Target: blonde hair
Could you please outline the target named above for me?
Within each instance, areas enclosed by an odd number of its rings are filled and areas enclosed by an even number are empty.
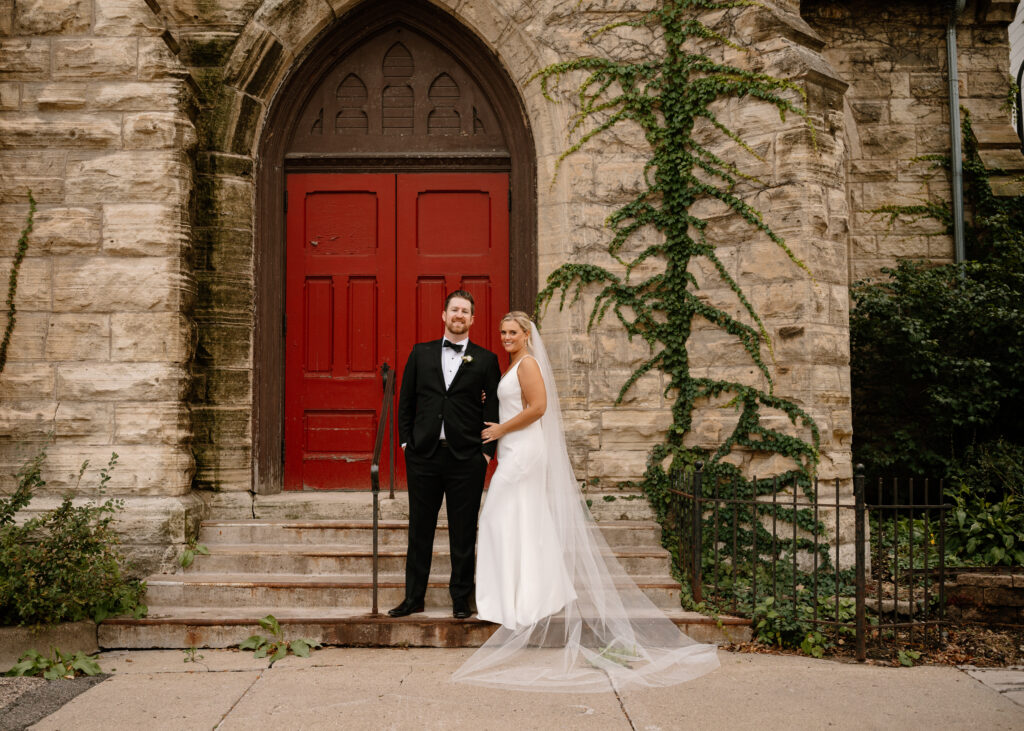
[[[532,346],[532,337],[531,320],[528,314],[522,311],[512,311],[503,316],[501,322],[503,323],[510,320],[516,322],[523,330],[527,336],[527,347]]]

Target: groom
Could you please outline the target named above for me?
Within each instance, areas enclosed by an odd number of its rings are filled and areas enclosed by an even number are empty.
[[[470,602],[474,587],[475,549],[478,515],[487,465],[495,451],[495,443],[482,444],[481,432],[485,421],[498,422],[497,385],[501,377],[497,355],[469,341],[469,332],[474,320],[475,304],[471,293],[459,289],[447,296],[442,317],[445,330],[443,339],[415,345],[405,367],[398,406],[398,430],[407,468],[410,517],[404,601],[387,613],[392,617],[401,617],[423,611],[439,509],[445,497],[448,519],[452,570],[449,587],[455,618],[467,618],[471,615]]]

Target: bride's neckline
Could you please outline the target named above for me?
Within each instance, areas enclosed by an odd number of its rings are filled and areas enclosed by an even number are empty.
[[[525,359],[529,357],[535,357],[531,354],[527,353],[519,358],[517,360],[510,364],[508,368],[502,376],[501,379],[502,380],[510,373]]]

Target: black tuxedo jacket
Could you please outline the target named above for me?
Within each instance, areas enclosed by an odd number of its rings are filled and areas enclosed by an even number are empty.
[[[497,443],[482,444],[481,432],[485,422],[498,422],[498,400],[496,389],[501,376],[498,359],[495,354],[471,341],[449,389],[445,389],[442,367],[442,339],[414,345],[405,367],[398,405],[398,426],[400,443],[406,443],[406,451],[422,457],[430,457],[436,450],[443,421],[449,449],[454,457],[463,461],[481,452],[493,457]],[[487,394],[482,404],[481,393]]]

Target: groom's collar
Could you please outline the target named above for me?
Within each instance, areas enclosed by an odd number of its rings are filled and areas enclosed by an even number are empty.
[[[469,338],[467,337],[461,341],[455,342],[457,341],[452,340],[446,336],[443,336],[441,340],[441,346],[446,341],[451,342],[462,347],[464,352],[468,349],[470,342]]]

